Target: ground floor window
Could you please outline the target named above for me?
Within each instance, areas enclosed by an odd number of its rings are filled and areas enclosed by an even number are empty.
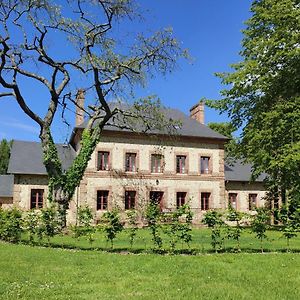
[[[136,191],[126,191],[125,194],[125,208],[126,210],[130,209],[134,209],[135,208],[136,196]]]
[[[237,198],[238,194],[236,193],[229,193],[229,204],[233,209],[237,210]]]
[[[159,205],[160,211],[162,211],[163,207],[163,195],[164,193],[160,191],[150,191],[150,200],[151,202],[156,204]]]
[[[106,210],[108,205],[108,199],[109,191],[105,190],[98,190],[97,193],[97,210]]]
[[[207,192],[201,192],[201,210],[208,210],[210,207],[209,202],[210,204],[210,201],[211,193]]]
[[[251,210],[255,210],[255,209],[257,206],[257,194],[249,194],[248,205],[248,209]]]
[[[178,208],[182,206],[186,203],[186,197],[187,193],[185,192],[177,192],[176,197],[176,204],[177,208]]]
[[[30,209],[36,209],[43,208],[44,198],[44,190],[42,189],[33,189],[31,190],[30,205]]]

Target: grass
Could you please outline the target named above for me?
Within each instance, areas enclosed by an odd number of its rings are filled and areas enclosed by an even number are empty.
[[[103,233],[97,232],[94,237],[95,240],[91,245],[84,236],[79,239],[75,239],[70,235],[58,235],[51,239],[50,244],[51,247],[88,250],[98,250],[111,251],[110,247],[110,243],[107,242]],[[135,253],[148,252],[152,249],[153,245],[150,234],[148,229],[139,229],[133,246],[131,249],[129,242],[128,231],[124,231],[118,235],[114,243],[114,252],[122,252],[127,251]],[[210,230],[206,228],[200,229],[193,229],[192,234],[193,238],[189,248],[186,244],[178,243],[176,248],[178,252],[187,253],[211,253],[212,251]],[[276,230],[269,230],[267,233],[268,238],[263,241],[263,247],[265,252],[286,252],[287,248],[287,242],[280,231]],[[243,230],[240,243],[242,252],[247,252],[254,253],[261,252],[260,246],[260,242],[256,239],[254,234],[248,229]],[[293,252],[300,252],[300,241],[299,236],[290,240],[290,249]],[[235,241],[225,239],[224,244],[225,252],[232,252],[236,245]],[[167,236],[163,235],[163,247],[167,252],[170,248]],[[23,242],[28,244],[28,237],[24,235]],[[48,246],[46,242],[44,245]]]
[[[126,255],[96,251],[69,250],[0,243],[0,299],[149,299],[292,299],[300,299],[300,255],[296,253],[279,253],[257,254],[244,253],[236,254],[228,253],[213,255],[197,255],[193,256],[179,255],[132,254]]]

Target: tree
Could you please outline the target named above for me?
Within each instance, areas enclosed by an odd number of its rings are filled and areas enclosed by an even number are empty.
[[[208,128],[209,127],[213,130],[229,138],[229,139],[225,144],[225,152],[226,160],[229,161],[233,159],[238,157],[238,153],[237,140],[233,135],[233,133],[235,130],[234,126],[229,122],[221,122],[219,123],[213,122],[209,123],[208,124]]]
[[[23,1],[17,0],[6,0],[0,2],[1,25],[0,34],[0,83],[4,90],[0,97],[13,97],[24,112],[39,125],[44,164],[49,178],[49,198],[58,202],[60,207],[64,211],[82,177],[88,162],[99,140],[104,126],[114,119],[114,123],[124,128],[134,129],[134,125],[142,123],[145,131],[150,128],[159,130],[165,128],[174,129],[172,120],[166,120],[160,110],[160,102],[151,96],[133,104],[131,109],[124,111],[119,108],[110,108],[109,99],[131,94],[135,86],[144,84],[149,76],[154,76],[160,73],[164,75],[173,70],[179,57],[186,56],[186,51],[181,48],[169,29],[158,31],[152,35],[140,34],[132,38],[128,35],[120,36],[120,28],[127,28],[128,22],[134,22],[138,17],[138,9],[134,0],[102,0],[94,1],[74,0],[58,1],[40,0]],[[83,110],[90,117],[82,137],[81,149],[69,170],[63,171],[52,136],[51,126],[60,106],[64,108],[71,102],[76,105],[78,78],[84,78],[85,92],[96,101]],[[41,85],[48,95],[45,115],[38,114],[31,106],[22,88],[26,84]],[[112,30],[118,24],[117,31]]]
[[[247,27],[243,32],[244,36],[242,44],[243,48],[241,52],[242,62],[232,65],[233,72],[217,74],[228,87],[222,91],[222,99],[214,103],[213,106],[229,114],[234,127],[243,127],[239,146],[244,158],[253,164],[254,177],[263,172],[267,172],[269,176],[269,182],[273,190],[277,190],[284,201],[286,191],[299,190],[300,182],[300,68],[300,50],[299,46],[300,34],[300,13],[299,0],[254,0],[251,7],[252,16],[246,23]]]
[[[5,139],[2,139],[0,143],[0,174],[6,174],[7,172],[8,165],[9,161],[10,153],[11,142],[9,142]]]

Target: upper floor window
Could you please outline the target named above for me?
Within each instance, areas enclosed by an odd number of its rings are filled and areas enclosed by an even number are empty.
[[[106,210],[108,205],[108,199],[109,191],[105,190],[98,190],[97,193],[97,202],[96,206],[97,210]]]
[[[248,209],[250,210],[254,210],[257,206],[257,194],[249,194],[248,203]]]
[[[232,208],[236,210],[237,208],[237,195],[239,194],[235,193],[229,193],[229,204]]]
[[[186,173],[186,166],[187,156],[183,155],[177,155],[176,158],[176,173]]]
[[[125,194],[125,209],[134,209],[135,207],[136,195],[136,191],[126,191]]]
[[[44,198],[44,190],[42,189],[32,189],[31,192],[30,205],[30,209],[34,209],[43,208]]]
[[[200,173],[203,174],[207,174],[211,173],[210,164],[210,157],[208,156],[201,156],[200,161]]]
[[[151,157],[151,172],[154,173],[160,173],[162,172],[163,156],[159,154],[152,154]]]
[[[109,170],[109,161],[110,153],[107,151],[98,151],[97,169],[98,170],[102,171],[105,170]]]
[[[210,207],[210,201],[211,193],[206,192],[202,192],[201,195],[201,210],[208,210]]]
[[[178,208],[184,205],[186,201],[186,194],[188,193],[184,192],[177,192],[176,197],[176,204],[177,208]]]
[[[137,154],[135,153],[126,153],[125,160],[125,171],[132,172],[136,172],[137,168],[136,163],[136,158]]]

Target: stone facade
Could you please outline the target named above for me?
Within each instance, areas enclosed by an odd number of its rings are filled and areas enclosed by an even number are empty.
[[[237,194],[236,201],[236,209],[240,211],[246,212],[253,211],[255,207],[264,207],[266,201],[265,197],[266,195],[266,191],[263,182],[251,182],[253,183],[245,182],[231,181],[226,183],[226,198],[228,203],[230,198],[230,194]],[[256,203],[251,203],[251,200]],[[256,201],[254,200],[256,194]]]

